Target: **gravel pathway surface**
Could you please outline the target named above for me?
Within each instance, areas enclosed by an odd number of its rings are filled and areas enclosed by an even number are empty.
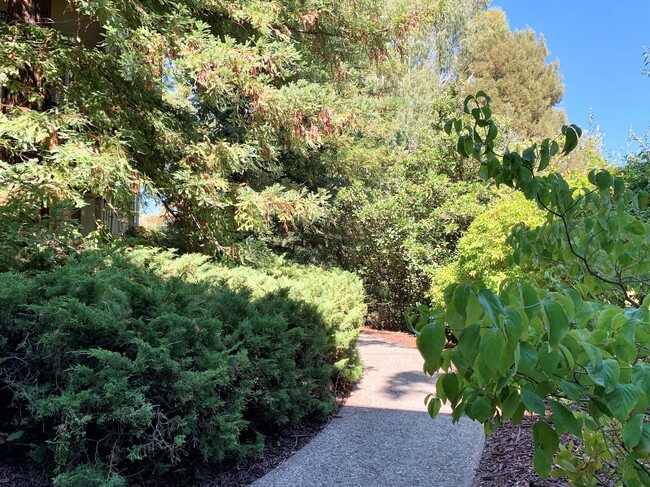
[[[359,341],[359,347],[364,365],[364,376],[338,414],[324,430],[305,447],[270,473],[253,483],[252,487],[376,487],[414,487],[418,486],[441,487],[471,487],[484,445],[483,425],[464,419],[454,426],[445,408],[435,420],[431,420],[424,406],[423,400],[426,394],[434,391],[434,380],[422,373],[422,360],[417,350],[367,334],[361,334]]]

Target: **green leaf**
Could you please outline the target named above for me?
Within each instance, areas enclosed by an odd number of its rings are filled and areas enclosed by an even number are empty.
[[[602,360],[602,354],[601,350],[597,347],[589,343],[584,343],[583,346],[586,353],[589,359],[591,366],[598,368],[601,366]]]
[[[650,402],[650,365],[643,363],[637,363],[634,367],[632,373],[632,381],[637,387],[646,397]]]
[[[615,417],[622,421],[626,421],[627,417],[638,401],[638,389],[632,384],[618,384],[613,391],[605,396],[607,406]]]
[[[567,381],[564,379],[559,380],[559,386],[562,391],[566,394],[569,399],[576,401],[580,401],[582,398],[582,391],[581,387],[577,384]]]
[[[527,316],[529,320],[536,316],[540,307],[540,301],[536,290],[531,286],[527,284],[520,284],[519,287],[520,296],[524,306],[524,311]]]
[[[476,421],[483,423],[489,420],[492,416],[494,409],[491,403],[485,398],[481,396],[472,402],[470,410],[472,415]]]
[[[463,109],[466,114],[470,114],[469,103],[476,98],[472,95],[467,95],[464,101],[463,105]]]
[[[520,424],[523,419],[524,415],[526,411],[526,408],[524,404],[520,402],[519,406],[513,414],[511,420],[512,425],[516,425]]]
[[[575,369],[575,361],[572,352],[565,346],[560,344],[559,349],[566,363],[567,368],[571,370]]]
[[[552,459],[559,445],[559,437],[556,431],[544,421],[539,421],[533,425],[533,440],[535,451],[533,464],[536,472],[543,478],[547,478],[551,471],[552,467]]]
[[[453,120],[449,120],[445,123],[444,128],[444,130],[447,135],[451,135],[451,133],[454,121]]]
[[[428,412],[431,417],[431,418],[435,418],[439,412],[441,408],[442,403],[440,399],[438,398],[432,398],[429,402],[427,406],[427,408]]]
[[[467,327],[461,332],[458,341],[458,347],[462,354],[468,359],[474,356],[478,348],[480,340],[480,325],[474,324]]]
[[[467,307],[469,300],[471,292],[471,286],[466,283],[460,285],[455,288],[453,298],[454,306],[456,310],[463,318],[467,319]]]
[[[618,383],[620,375],[620,364],[614,359],[606,359],[601,362],[600,366],[594,366],[591,362],[587,365],[586,370],[589,377],[597,384],[605,388],[606,393],[612,392],[616,387]]]
[[[624,193],[625,187],[625,185],[624,180],[618,177],[614,177],[614,188],[615,194],[618,198],[619,197]]]
[[[635,449],[635,451],[646,457],[650,456],[650,423],[644,423],[642,428],[641,438],[638,445]]]
[[[448,400],[454,405],[458,402],[459,388],[459,384],[457,376],[455,373],[447,373],[438,379],[438,383],[440,383]]]
[[[466,138],[465,138],[463,142],[464,148],[464,152],[466,153],[467,157],[469,157],[473,154],[474,148],[474,143],[472,139],[473,138],[468,137]]]
[[[24,430],[18,430],[8,435],[5,439],[5,441],[9,442],[17,440],[21,438],[24,434]]]
[[[549,165],[551,157],[550,156],[549,150],[541,150],[540,155],[540,162],[538,167],[538,171],[543,171]]]
[[[442,352],[446,343],[445,329],[443,325],[437,321],[424,326],[416,340],[417,347],[425,361],[424,371],[432,375],[437,372]]]
[[[579,138],[578,132],[575,130],[575,126],[565,126],[562,128],[562,132],[565,136],[565,142],[563,150],[563,154],[566,155],[573,151],[577,147]]]
[[[556,427],[558,434],[567,431],[577,437],[582,437],[582,425],[575,416],[573,412],[559,402],[553,400],[549,400],[549,404],[552,414],[553,422]]]
[[[552,348],[548,342],[543,342],[538,351],[538,369],[543,372],[548,376],[553,375],[558,367],[560,360],[560,354],[558,350]]]
[[[537,365],[538,361],[538,353],[529,343],[525,342],[521,342],[520,345],[521,353],[519,369],[524,373],[528,374],[532,373],[535,369]]]
[[[491,97],[486,94],[483,90],[479,90],[476,95],[476,99],[483,98],[485,99],[486,104],[489,104],[491,100]]]
[[[527,389],[521,389],[521,400],[528,410],[536,413],[541,416],[545,416],[545,406],[542,398],[535,393]]]
[[[509,343],[517,343],[521,337],[526,327],[523,319],[520,313],[516,309],[510,308],[506,308],[506,316],[504,321],[504,325],[508,342]]]
[[[505,315],[505,310],[499,298],[489,289],[481,289],[478,293],[478,299],[481,306],[486,313],[490,318],[494,324],[498,326],[499,324],[498,315]]]
[[[643,414],[638,414],[631,417],[626,423],[622,431],[622,437],[626,447],[628,448],[632,448],[636,447],[639,443],[643,429],[644,417],[646,416]]]
[[[545,300],[543,304],[544,311],[547,318],[547,322],[549,333],[549,341],[552,346],[557,346],[568,330],[569,324],[567,316],[563,309],[556,303],[551,301]]]
[[[467,157],[470,155],[466,153],[464,143],[466,136],[463,135],[458,138],[457,146],[456,148],[458,153],[463,157]]]
[[[551,456],[543,450],[539,449],[535,449],[534,453],[533,462],[533,467],[535,471],[542,479],[546,479],[550,474],[552,469],[552,465]]]
[[[480,108],[478,107],[471,109],[471,113],[473,117],[478,124],[479,120],[480,122],[482,117],[482,112]]]
[[[513,416],[515,412],[519,407],[521,403],[520,398],[518,392],[514,391],[509,395],[503,403],[502,410],[502,414],[504,419],[509,419]]]
[[[30,451],[28,454],[35,462],[39,463],[43,463],[49,450],[49,449],[47,445],[40,445],[40,446]]]
[[[601,190],[605,190],[610,186],[612,182],[612,178],[608,171],[600,171],[595,175],[595,179],[597,187]]]
[[[485,363],[492,371],[496,371],[501,363],[505,346],[505,339],[502,332],[499,328],[493,327],[482,337],[479,349],[480,355],[485,362]]]
[[[487,132],[485,143],[488,144],[492,143],[496,138],[498,134],[498,130],[496,124],[492,121],[491,121],[488,128],[488,134]]]
[[[482,162],[480,165],[479,172],[479,176],[482,180],[487,181],[489,178],[489,169],[486,163]]]

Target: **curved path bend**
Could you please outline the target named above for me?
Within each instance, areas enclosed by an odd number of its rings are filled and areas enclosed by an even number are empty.
[[[435,420],[431,420],[422,401],[427,394],[434,391],[434,380],[422,373],[422,360],[417,350],[392,343],[374,335],[362,334],[359,339],[359,348],[364,366],[364,375],[336,417],[304,448],[265,476],[253,483],[254,487],[472,487],[475,469],[480,460],[484,442],[483,426],[465,419],[453,426],[448,410],[443,409]]]

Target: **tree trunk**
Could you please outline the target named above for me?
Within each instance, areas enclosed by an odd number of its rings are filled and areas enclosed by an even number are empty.
[[[4,87],[0,88],[0,111],[5,111],[6,107],[13,106],[21,106],[27,108],[39,110],[44,110],[50,107],[48,91],[42,87],[41,74],[38,68],[31,66],[26,66],[20,70],[20,83],[25,86],[32,88],[36,88],[43,92],[43,97],[40,101],[29,100],[25,93],[17,92],[11,93]],[[51,12],[52,0],[8,0],[7,19],[7,23],[16,24],[44,25],[51,22]]]
[[[40,24],[50,22],[51,14],[51,8],[52,0],[8,0],[7,23],[17,23]]]

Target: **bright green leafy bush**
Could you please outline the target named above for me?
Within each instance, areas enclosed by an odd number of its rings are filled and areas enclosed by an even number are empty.
[[[29,277],[10,273],[0,274],[0,386],[3,390],[0,421],[3,431],[19,431],[36,446],[47,445],[53,455],[61,485],[76,485],[80,478],[88,482],[102,474],[106,485],[117,485],[134,468],[163,473],[171,466],[192,458],[216,460],[251,456],[261,449],[264,434],[308,415],[323,416],[333,409],[330,379],[339,375],[351,380],[359,370],[354,343],[365,314],[361,282],[348,273],[288,265],[260,270],[249,268],[230,269],[210,264],[204,256],[190,255],[180,257],[150,249],[85,253],[58,269]]]
[[[514,280],[520,280],[525,276],[529,278],[533,277],[519,266],[511,266],[508,261],[512,254],[512,250],[506,242],[513,228],[522,225],[532,228],[544,223],[544,214],[532,203],[528,201],[521,194],[508,192],[490,202],[489,207],[471,223],[465,233],[458,241],[455,260],[450,264],[437,270],[432,277],[432,285],[429,294],[434,304],[439,305],[443,303],[444,290],[450,285],[457,282],[482,281],[489,289],[498,290],[503,283]]]
[[[635,153],[629,154],[626,160],[621,176],[632,190],[639,191],[645,191],[650,192],[650,140],[646,138],[640,140],[640,147]],[[640,216],[646,219],[646,221],[650,221],[650,212],[647,208],[639,212]]]
[[[488,97],[480,93],[466,99],[465,110],[474,119],[469,125],[460,120],[450,121],[445,129],[457,133],[459,153],[478,160],[483,178],[515,188],[546,212],[546,223],[534,229],[518,228],[512,236],[513,263],[534,266],[552,262],[552,278],[547,290],[522,283],[512,283],[498,294],[478,284],[463,284],[447,288],[444,308],[435,311],[423,306],[409,321],[418,329],[418,346],[425,360],[425,371],[431,375],[441,368],[445,371],[436,382],[437,393],[427,398],[429,411],[435,417],[443,400],[451,404],[455,421],[463,415],[483,423],[488,433],[506,419],[518,423],[526,412],[540,415],[533,428],[535,470],[542,476],[566,476],[575,486],[624,485],[637,486],[650,484],[650,294],[650,225],[637,215],[648,205],[648,193],[626,189],[623,180],[603,170],[589,173],[590,186],[574,189],[558,174],[540,175],[560,149],[558,141],[548,139],[521,152],[495,153],[493,141],[498,129],[491,119]],[[569,154],[577,145],[581,130],[573,124],[562,129],[563,154]],[[567,431],[583,442],[576,448],[559,447],[559,435]],[[443,351],[445,331],[452,330],[458,341],[457,347]]]

